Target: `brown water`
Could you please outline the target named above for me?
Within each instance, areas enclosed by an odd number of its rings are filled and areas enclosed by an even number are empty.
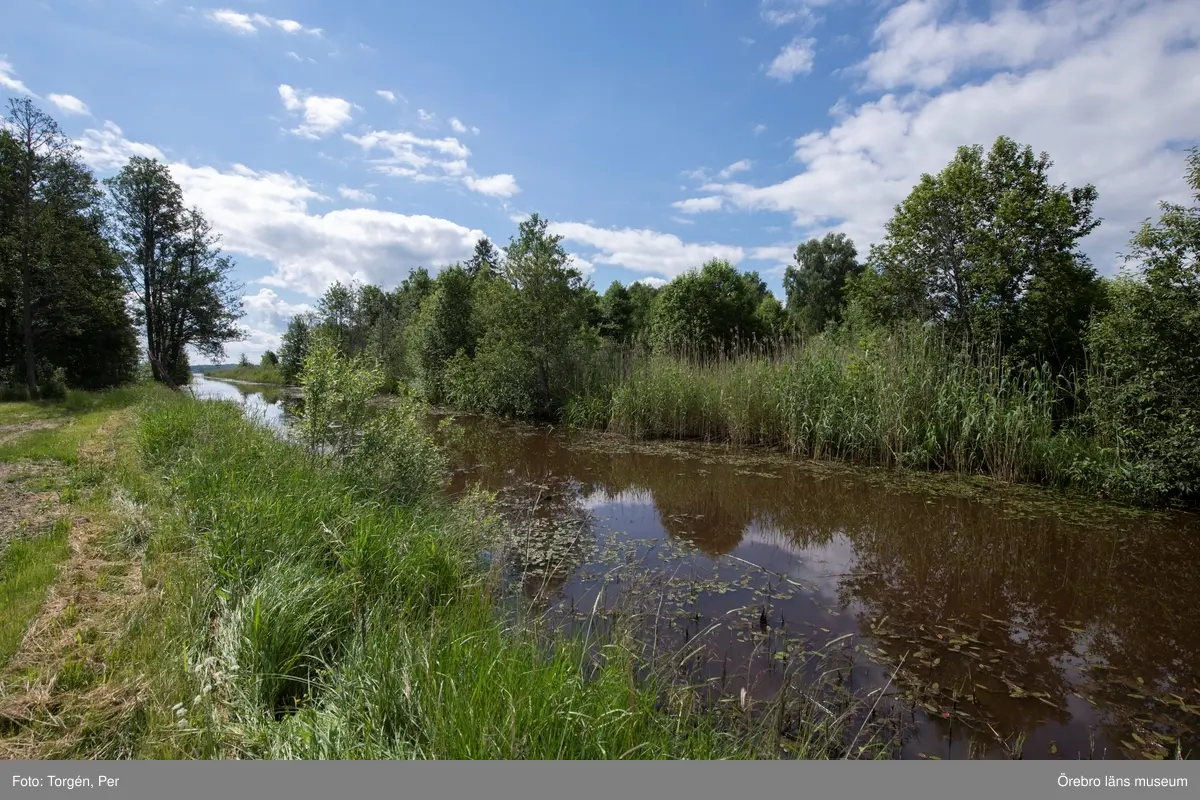
[[[900,754],[910,757],[1142,758],[1200,755],[1200,627],[1193,612],[1200,565],[1200,523],[1184,515],[1141,517],[1028,501],[1028,492],[993,502],[908,490],[852,473],[835,474],[781,457],[741,453],[704,445],[637,444],[613,439],[459,416],[465,434],[454,448],[454,491],[476,483],[500,493],[506,507],[523,516],[528,539],[508,555],[521,570],[527,595],[580,617],[632,598],[653,614],[656,647],[690,642],[699,653],[699,671],[731,692],[763,696],[777,691],[783,665],[814,664],[811,653],[839,654],[834,668],[843,685],[862,695],[885,688],[889,712],[907,728]]]

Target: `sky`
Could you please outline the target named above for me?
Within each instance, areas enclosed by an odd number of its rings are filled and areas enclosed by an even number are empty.
[[[111,176],[132,154],[159,158],[219,231],[245,293],[247,339],[229,346],[230,358],[274,349],[291,315],[312,307],[333,280],[359,280],[394,288],[416,265],[435,270],[466,257],[484,234],[502,247],[531,212],[543,216],[600,292],[614,280],[662,282],[716,257],[759,271],[779,297],[783,270],[800,242],[834,231],[847,233],[863,256],[922,173],[937,173],[963,144],[989,145],[1001,134],[1050,154],[1054,182],[1096,185],[1101,226],[1083,245],[1099,271],[1112,274],[1132,232],[1164,201],[1187,202],[1183,150],[1200,142],[1200,2],[1196,0],[626,0],[438,0],[434,2],[279,0],[218,0],[213,6],[174,0],[22,0],[6,8],[0,35],[0,99],[29,95],[57,119],[99,177]]]

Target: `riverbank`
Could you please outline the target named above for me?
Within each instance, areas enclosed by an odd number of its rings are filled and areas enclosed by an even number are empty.
[[[58,570],[39,568],[42,600],[27,617],[21,644],[3,668],[0,750],[11,757],[124,758],[615,758],[826,757],[844,754],[844,722],[822,726],[801,714],[801,696],[783,695],[777,713],[747,715],[745,707],[703,704],[694,687],[670,681],[641,659],[626,631],[563,638],[523,615],[516,621],[497,612],[494,567],[480,558],[485,549],[495,553],[496,522],[476,495],[453,504],[432,496],[400,505],[382,503],[227,405],[149,391],[94,418],[75,458],[55,462],[70,490],[58,492],[71,526],[49,531],[70,544],[53,551]]]
[[[211,370],[205,373],[208,377],[225,380],[231,380],[246,383],[279,386],[284,386],[282,375],[277,367],[269,366],[235,366]]]

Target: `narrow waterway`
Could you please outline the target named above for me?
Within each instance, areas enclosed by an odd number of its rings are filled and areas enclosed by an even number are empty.
[[[501,506],[520,520],[524,538],[506,554],[529,599],[568,620],[587,620],[601,607],[651,619],[655,648],[684,647],[691,670],[736,695],[770,697],[787,669],[816,671],[861,697],[886,696],[887,713],[904,726],[905,757],[1144,758],[1200,755],[1200,628],[1194,608],[1200,565],[1200,525],[1194,516],[1112,514],[1087,504],[1054,503],[1038,492],[993,498],[984,484],[970,500],[958,492],[919,491],[860,473],[830,470],[776,456],[696,444],[644,443],[464,416],[449,447],[454,469],[451,493],[479,485],[497,493]],[[197,377],[192,387],[199,397],[237,400],[266,423],[286,430],[287,405],[282,395],[264,397],[260,388]]]

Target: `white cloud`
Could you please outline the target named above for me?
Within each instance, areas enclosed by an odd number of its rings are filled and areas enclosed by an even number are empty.
[[[760,13],[764,21],[773,26],[779,27],[796,24],[805,29],[813,28],[820,20],[813,9],[841,2],[845,0],[760,0]]]
[[[1053,0],[1037,10],[1022,9],[1019,4],[999,5],[988,19],[972,19],[959,15],[945,22],[938,18],[953,6],[948,0],[909,0],[892,9],[876,28],[874,39],[880,46],[856,70],[865,74],[869,87],[892,89],[907,86],[928,89],[937,88],[957,74],[972,69],[1015,69],[1053,61],[1086,39],[1108,31],[1112,24],[1140,5],[1123,0]]]
[[[370,131],[360,136],[345,134],[346,139],[359,145],[367,153],[376,150],[390,151],[390,157],[378,158],[371,161],[376,171],[396,176],[418,178],[423,175],[438,179],[447,175],[461,175],[466,169],[466,161],[471,151],[456,138],[448,137],[438,139],[422,137],[407,131]],[[431,176],[432,169],[440,170]]]
[[[120,128],[114,122],[106,121],[100,129],[87,129],[75,143],[80,149],[80,155],[83,161],[95,169],[104,170],[118,169],[124,166],[132,156],[137,156],[165,160],[163,152],[152,145],[131,141],[124,137]]]
[[[74,96],[65,94],[48,94],[47,99],[61,111],[66,114],[75,115],[90,115],[88,108],[84,102]]]
[[[773,26],[780,27],[796,23],[810,26],[815,23],[815,17],[810,6],[821,4],[797,0],[763,0],[760,4],[760,13],[765,22]]]
[[[469,129],[458,118],[450,117],[449,122],[452,129],[457,133],[465,133]]]
[[[570,266],[580,271],[584,276],[592,274],[595,269],[594,264],[589,260],[575,254],[568,254],[568,261]]]
[[[796,75],[811,73],[815,55],[814,47],[816,39],[808,38],[796,38],[787,44],[765,70],[768,76],[782,82],[791,82]]]
[[[698,213],[716,211],[721,210],[724,200],[720,195],[713,196],[690,198],[672,203],[673,207],[685,213]]]
[[[436,114],[432,112],[429,112],[424,109],[418,109],[418,118],[422,124],[433,125],[436,121]]]
[[[335,280],[360,280],[393,287],[418,265],[434,269],[469,257],[481,233],[448,220],[422,215],[409,215],[364,208],[340,209],[321,214],[309,212],[308,202],[327,199],[302,179],[289,174],[253,170],[239,164],[227,169],[170,162],[173,177],[182,187],[186,203],[198,205],[223,237],[223,246],[231,253],[263,259],[275,265],[274,273],[260,281],[264,285],[287,288],[316,298]],[[100,170],[121,166],[128,154],[162,154],[151,145],[125,140],[116,125],[107,122],[102,131],[87,131],[80,143],[85,160]]]
[[[718,178],[722,179],[726,179],[740,172],[748,171],[752,166],[752,162],[748,159],[742,159],[729,165],[718,173]]]
[[[767,125],[759,123],[755,125],[753,129],[753,134],[758,135],[767,130]]]
[[[371,193],[367,191],[345,186],[339,186],[337,190],[340,196],[348,200],[360,203],[370,203],[375,201],[376,197]]]
[[[510,197],[520,192],[520,188],[512,174],[498,174],[488,177],[478,178],[468,175],[464,177],[464,183],[471,190],[485,195],[503,197]]]
[[[342,98],[312,95],[305,92],[299,92],[289,85],[281,84],[278,88],[279,95],[286,110],[300,114],[302,122],[293,132],[306,138],[315,139],[332,133],[351,120],[353,105]]]
[[[1002,133],[1055,159],[1051,179],[1074,186],[1094,182],[1100,194],[1096,212],[1105,222],[1084,244],[1098,266],[1107,271],[1142,219],[1155,213],[1158,200],[1187,201],[1179,143],[1195,141],[1200,125],[1200,49],[1186,45],[1200,37],[1200,18],[1193,0],[1155,0],[1137,5],[1119,0],[1052,0],[1052,7],[1031,18],[1024,35],[1037,41],[1062,35],[1049,30],[1067,15],[1063,7],[1078,8],[1081,17],[1105,13],[1122,17],[1095,36],[1076,26],[1076,41],[1047,63],[1019,74],[1004,69],[967,85],[943,88],[939,93],[890,94],[845,108],[834,126],[796,139],[794,157],[803,170],[779,184],[756,186],[734,182],[705,185],[704,191],[724,196],[734,207],[791,214],[794,224],[816,236],[833,229],[850,235],[862,253],[881,236],[884,223],[925,172],[940,172],[961,144],[989,145]],[[980,50],[978,33],[944,46],[942,64],[973,63]],[[1008,37],[1010,6],[1005,5],[991,17],[1001,38]],[[907,29],[918,38],[941,30],[936,20]],[[920,11],[925,3],[911,0],[904,5]]]
[[[376,90],[375,94],[379,96],[388,102],[393,104],[396,102],[397,98],[396,94],[389,90]]]
[[[37,97],[23,82],[16,78],[14,66],[2,56],[0,56],[0,86],[16,94],[22,94]]]
[[[654,288],[660,288],[668,283],[668,281],[664,279],[655,277],[644,277],[631,282],[631,285],[638,283],[645,284]]]
[[[565,240],[587,245],[599,252],[589,257],[593,262],[621,266],[633,270],[654,272],[669,278],[696,267],[713,258],[725,259],[735,263],[742,260],[745,252],[739,247],[711,243],[697,244],[684,242],[674,235],[643,229],[605,229],[583,223],[567,222],[549,224],[549,233],[562,236]]]
[[[471,191],[495,197],[511,197],[521,191],[514,176],[508,173],[481,177],[470,168],[467,161],[471,154],[470,149],[455,137],[428,138],[406,131],[371,131],[361,136],[345,135],[346,139],[360,145],[367,154],[377,150],[390,151],[389,156],[369,160],[375,171],[396,177],[403,177],[419,182],[459,182]]]
[[[243,302],[246,313],[243,324],[250,328],[263,329],[283,330],[294,316],[312,311],[313,305],[306,303],[291,303],[281,299],[274,290],[264,287],[254,294],[248,294],[243,297]]]
[[[273,28],[280,30],[287,34],[293,34],[302,33],[319,37],[324,32],[319,28],[310,28],[294,20],[275,18],[256,13],[248,14],[228,9],[220,9],[209,12],[207,16],[210,20],[235,32],[243,34],[256,34],[260,29]]]

